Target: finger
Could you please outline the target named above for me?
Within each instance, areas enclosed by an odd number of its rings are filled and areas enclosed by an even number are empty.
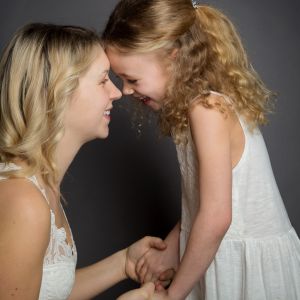
[[[144,279],[146,274],[147,274],[148,268],[146,264],[144,264],[139,273],[140,282],[143,283],[145,283]]]
[[[152,297],[154,293],[155,287],[153,283],[148,283],[144,285],[141,288],[132,290],[118,297],[117,300],[148,300]]]
[[[152,281],[153,282],[157,280],[157,276],[148,269],[148,270],[144,278],[144,282],[148,282]]]
[[[164,281],[160,281],[160,285],[166,289],[167,288],[168,288],[171,283],[171,280],[168,280]]]
[[[147,297],[148,297],[152,296],[155,290],[155,286],[153,282],[149,282],[145,283],[142,287],[142,288],[145,292]]]
[[[164,291],[165,290],[163,284],[162,286],[161,282],[157,281],[155,285],[155,290],[158,292]]]
[[[136,267],[136,273],[139,274],[140,274],[142,267],[144,266],[145,260],[144,256],[140,259],[139,259],[137,263],[135,269]]]
[[[148,243],[149,247],[152,247],[160,250],[164,250],[167,246],[167,244],[161,239],[157,237],[147,237],[149,238]]]
[[[176,273],[174,269],[169,269],[165,271],[160,274],[159,279],[160,280],[162,281],[174,279],[172,278],[174,277]]]

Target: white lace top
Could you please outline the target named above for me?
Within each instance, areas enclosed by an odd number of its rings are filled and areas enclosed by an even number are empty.
[[[68,245],[66,238],[66,232],[64,228],[57,228],[55,221],[55,214],[50,207],[51,222],[50,241],[44,257],[42,281],[40,289],[39,300],[66,300],[70,295],[75,279],[75,273],[77,258],[76,247],[72,236],[72,245]],[[28,178],[41,192],[44,196],[47,202],[48,202],[45,192],[39,185],[35,176],[29,177]],[[0,170],[6,169],[5,170],[18,168],[15,164],[9,164],[5,168],[3,163],[0,163]],[[0,176],[0,180],[7,179]]]

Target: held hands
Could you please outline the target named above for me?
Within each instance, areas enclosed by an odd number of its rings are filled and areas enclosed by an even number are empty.
[[[145,237],[132,245],[124,251],[125,255],[125,274],[132,279],[141,283],[145,283],[141,288],[130,291],[120,296],[117,300],[171,300],[168,296],[167,291],[163,288],[169,284],[175,273],[175,269],[177,269],[179,260],[177,251],[171,248],[172,247],[167,248],[167,244],[159,238],[153,237]],[[155,285],[148,281],[156,281]],[[155,288],[157,292],[154,292]]]
[[[151,237],[147,236],[136,242],[126,249],[125,254],[126,252],[125,263],[125,274],[132,279],[136,281],[139,281],[138,275],[136,271],[137,264],[140,258],[144,256],[150,249],[154,249],[159,252],[163,250],[167,247],[166,243],[161,239],[156,237]]]
[[[151,249],[147,252],[139,260],[136,267],[136,271],[138,275],[139,280],[142,284],[150,281],[155,282],[156,290],[161,291],[165,287],[170,284],[171,279],[173,278],[177,269],[179,262],[179,256],[177,250],[172,247],[166,247],[168,248],[158,250],[154,248]]]

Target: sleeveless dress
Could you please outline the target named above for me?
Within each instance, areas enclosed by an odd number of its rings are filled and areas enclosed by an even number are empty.
[[[290,222],[275,180],[268,154],[261,132],[257,127],[253,132],[249,130],[243,118],[238,117],[245,136],[245,145],[241,159],[232,171],[232,222],[220,245],[215,257],[208,269],[203,280],[198,282],[186,299],[193,300],[300,300],[300,241]],[[191,227],[199,206],[198,161],[195,147],[189,128],[188,133],[188,145],[176,145],[182,180],[182,211],[180,241],[180,256],[182,257],[188,240]],[[223,96],[226,101],[230,101],[229,97],[211,91],[211,93]]]
[[[75,244],[73,239],[72,232],[71,235],[72,245],[69,245],[66,240],[66,232],[63,227],[57,228],[55,221],[55,214],[49,206],[49,211],[51,218],[50,240],[44,257],[43,266],[43,271],[39,297],[39,300],[67,300],[70,294],[75,280],[75,272],[77,260],[77,253]],[[44,190],[39,185],[35,176],[26,178],[29,180],[40,190],[48,204],[49,204]],[[19,167],[11,163],[5,166],[3,163],[0,163],[0,171],[6,170],[17,169]],[[0,180],[6,179],[6,178],[0,175]]]

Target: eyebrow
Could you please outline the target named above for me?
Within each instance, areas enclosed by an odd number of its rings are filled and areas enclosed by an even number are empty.
[[[107,69],[103,71],[98,74],[97,77],[98,75],[100,79],[100,76],[102,79],[102,77],[107,75],[108,73],[109,75],[109,71],[111,70]]]
[[[121,76],[122,76],[126,78],[134,78],[138,76],[130,75],[125,73],[121,73],[116,75]]]

